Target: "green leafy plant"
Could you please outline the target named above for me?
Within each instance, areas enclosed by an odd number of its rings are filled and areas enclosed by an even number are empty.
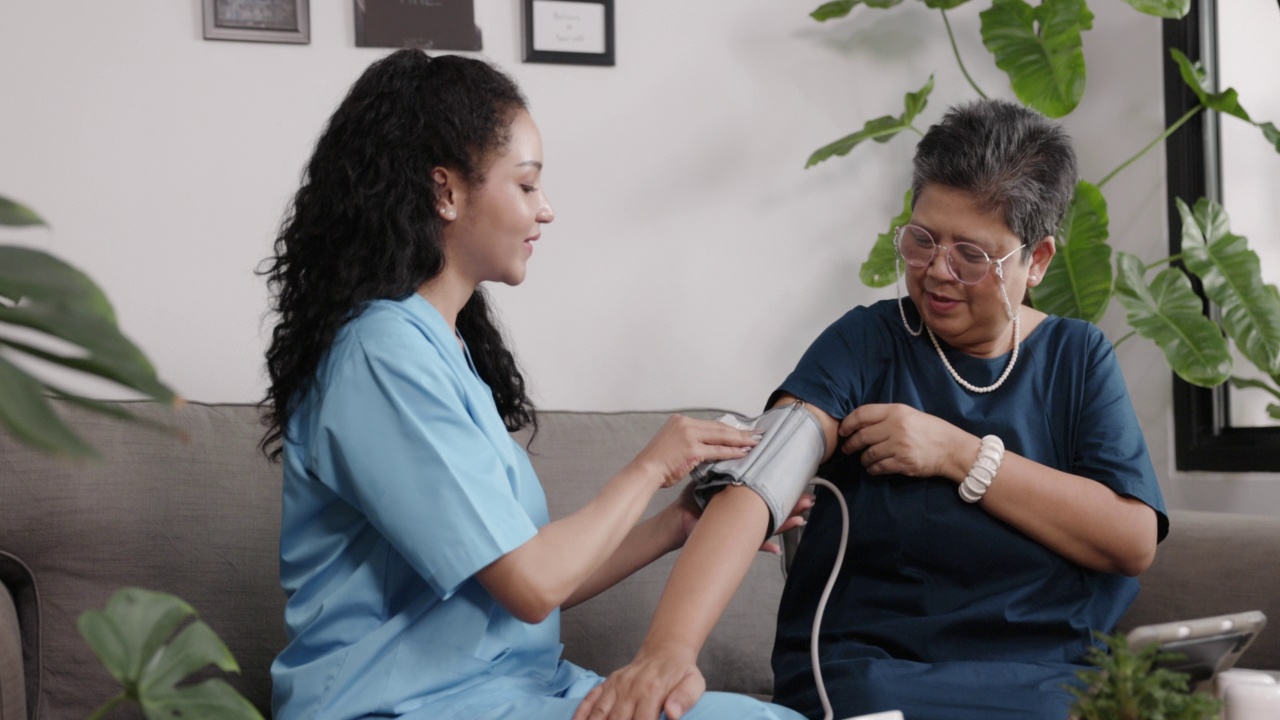
[[[1202,198],[1190,207],[1180,201],[1182,253],[1148,263],[1128,253],[1114,251],[1109,242],[1109,215],[1103,188],[1123,170],[1174,133],[1199,112],[1212,111],[1257,126],[1266,141],[1280,153],[1280,129],[1270,122],[1257,123],[1242,106],[1234,88],[1214,93],[1202,66],[1173,49],[1170,58],[1200,102],[1135,154],[1095,183],[1081,179],[1056,240],[1057,254],[1041,284],[1031,290],[1030,301],[1044,312],[1099,322],[1114,298],[1121,302],[1133,331],[1116,341],[1117,347],[1135,333],[1157,344],[1174,372],[1192,384],[1210,388],[1230,380],[1234,386],[1268,392],[1278,401],[1267,406],[1269,416],[1280,421],[1280,291],[1263,281],[1257,254],[1249,249],[1246,238],[1231,233],[1226,211],[1218,204]],[[990,7],[980,13],[980,37],[1020,101],[1053,118],[1071,113],[1082,99],[1086,84],[1086,64],[1080,35],[1092,28],[1094,18],[1084,0],[1044,0],[1034,7],[1023,0],[991,0]],[[924,111],[935,81],[933,74],[920,90],[907,94],[903,115],[874,118],[859,130],[814,151],[805,167],[845,154],[867,139],[885,142],[905,130],[923,134],[913,123]],[[871,288],[892,285],[897,271],[891,232],[879,234],[859,275]],[[858,4],[887,10],[902,0],[839,0],[825,4],[810,13],[815,20],[826,22],[849,15]],[[946,11],[969,0],[922,0],[926,6],[939,11],[959,69],[978,97],[988,97],[971,77],[960,56]],[[1190,0],[1125,0],[1136,10],[1162,18],[1181,19],[1190,11]],[[1231,344],[1262,373],[1263,379],[1234,376]],[[1197,281],[1218,311],[1212,319],[1204,314],[1202,297],[1193,289]],[[910,193],[906,211],[893,219],[891,229],[909,217]]]
[[[71,393],[24,370],[10,359],[15,354],[111,381],[163,403],[176,403],[176,394],[162,382],[142,352],[119,331],[113,309],[105,295],[87,275],[49,254],[23,247],[0,244],[0,332],[0,353],[0,425],[22,442],[48,452],[76,458],[93,457],[97,453],[56,415],[49,400],[55,398],[90,410],[123,419],[144,422],[116,405]],[[0,196],[0,225],[14,227],[47,225],[33,210]],[[14,333],[14,327],[27,331]]]
[[[170,720],[176,717],[200,718],[204,720],[263,720],[253,705],[222,679],[210,678],[198,683],[182,684],[192,673],[212,665],[226,672],[240,672],[240,668],[227,648],[208,625],[197,619],[194,608],[173,595],[134,588],[125,588],[114,594],[104,610],[91,610],[80,614],[77,624],[79,631],[106,668],[122,687],[121,692],[107,701],[90,716],[90,720],[105,718],[119,704],[131,702],[139,706],[148,720]]]
[[[1209,720],[1216,717],[1222,703],[1207,695],[1193,693],[1189,685],[1189,676],[1157,665],[1162,662],[1180,659],[1177,654],[1161,653],[1158,645],[1152,644],[1135,651],[1131,648],[1123,635],[1100,635],[1099,639],[1105,643],[1107,649],[1093,648],[1085,659],[1096,668],[1076,673],[1085,687],[1067,687],[1076,698],[1071,710],[1073,719],[1082,720]]]

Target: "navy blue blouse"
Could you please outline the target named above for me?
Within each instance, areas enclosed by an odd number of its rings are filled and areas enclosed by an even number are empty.
[[[957,495],[957,485],[944,479],[867,475],[857,457],[837,454],[819,473],[839,485],[850,507],[852,527],[845,565],[827,606],[821,636],[823,678],[838,717],[899,708],[911,720],[1017,717],[1064,720],[1072,698],[1062,687],[1072,682],[1095,631],[1110,632],[1138,592],[1138,579],[1086,569],[1064,558]],[[1023,342],[1015,369],[997,392],[976,395],[960,387],[948,373],[927,335],[915,337],[905,331],[894,300],[853,309],[819,335],[779,390],[814,404],[838,420],[866,403],[904,403],[979,435],[998,434],[1007,449],[1044,465],[1098,481],[1122,495],[1137,498],[1157,511],[1160,540],[1169,526],[1158,483],[1111,344],[1092,323],[1049,316]],[[809,662],[809,636],[817,602],[834,561],[841,526],[839,508],[827,491],[820,489],[781,600],[774,653],[775,701],[814,717],[822,717]],[[991,385],[1004,369],[1009,357],[975,358],[943,345],[950,362],[968,383]],[[910,304],[907,317],[919,322]]]

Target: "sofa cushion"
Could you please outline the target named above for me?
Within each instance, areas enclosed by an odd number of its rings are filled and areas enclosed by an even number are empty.
[[[85,610],[102,607],[120,587],[135,586],[175,594],[190,603],[231,649],[244,673],[227,679],[265,713],[270,707],[269,664],[284,643],[282,594],[277,582],[280,471],[254,449],[262,431],[253,406],[215,406],[192,404],[173,410],[148,403],[129,403],[129,408],[142,416],[174,426],[181,435],[167,434],[64,406],[60,411],[104,455],[101,461],[84,463],[56,460],[19,445],[0,432],[0,549],[21,558],[32,570],[39,592],[40,652],[42,663],[39,696],[29,698],[40,718],[82,718],[117,692],[115,683],[78,634],[75,619]]]
[[[1119,624],[1119,629],[1126,631],[1136,626],[1255,610],[1263,611],[1268,619],[1268,625],[1238,662],[1239,667],[1280,670],[1280,575],[1273,571],[1280,542],[1280,518],[1196,511],[1171,511],[1169,536],[1159,546],[1154,563],[1140,578],[1141,588],[1138,598]]]

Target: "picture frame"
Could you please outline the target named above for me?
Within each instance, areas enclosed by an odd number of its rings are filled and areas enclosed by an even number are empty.
[[[615,66],[614,0],[523,0],[524,44],[523,62]]]
[[[474,52],[483,50],[482,32],[475,22],[474,0],[353,0],[356,47],[406,48],[411,47],[427,50],[442,50]]]
[[[310,43],[309,0],[203,0],[203,35],[206,40],[226,40],[305,44]]]

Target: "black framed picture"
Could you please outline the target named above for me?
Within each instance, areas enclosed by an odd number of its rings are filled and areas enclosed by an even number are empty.
[[[614,0],[523,0],[524,26],[524,62],[614,66],[615,62],[614,34]]]
[[[475,23],[474,0],[354,0],[356,46],[361,47],[416,48],[442,50],[479,51],[482,47],[481,31]]]
[[[309,17],[309,0],[203,0],[203,26],[205,39],[308,44],[310,40]]]

